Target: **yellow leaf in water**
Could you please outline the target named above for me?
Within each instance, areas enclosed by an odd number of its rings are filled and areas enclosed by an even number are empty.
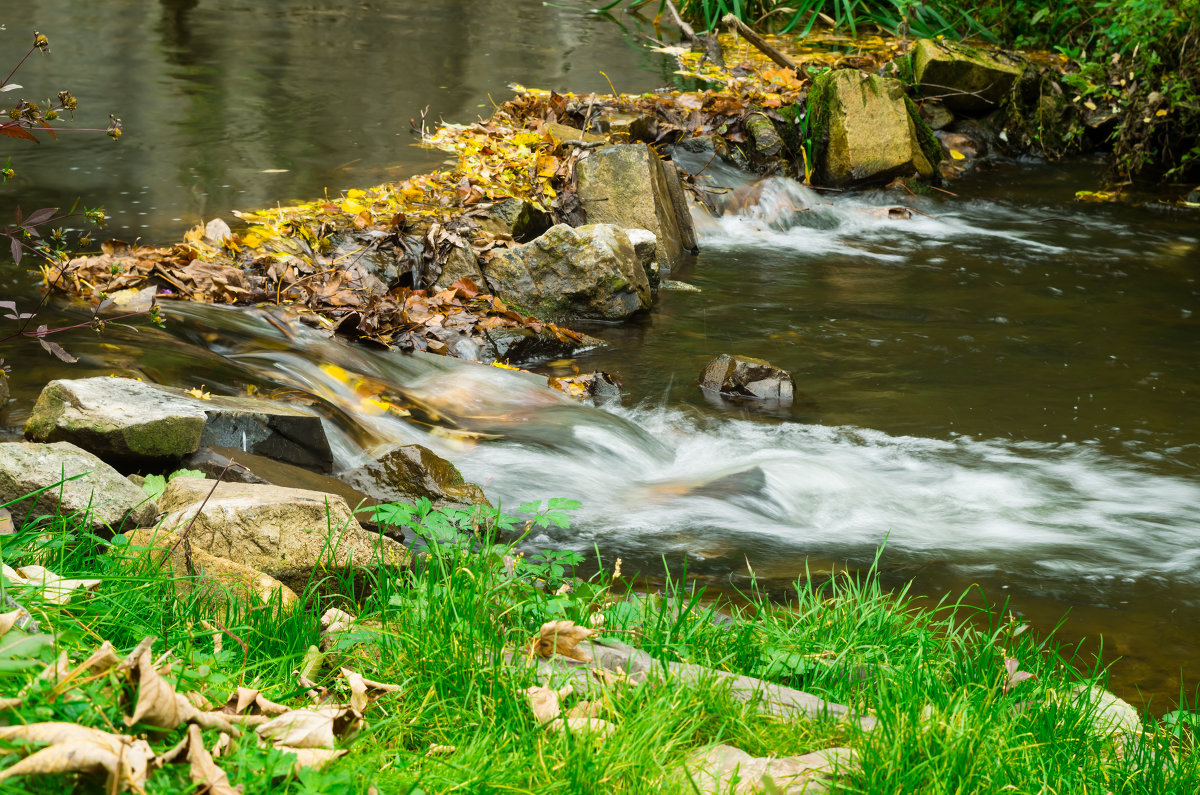
[[[965,155],[958,151],[954,149],[950,149],[949,152],[952,158],[956,160],[960,160],[965,159]]]

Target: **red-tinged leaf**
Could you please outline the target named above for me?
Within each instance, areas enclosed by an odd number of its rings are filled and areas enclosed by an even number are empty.
[[[15,237],[11,239],[11,253],[16,264],[20,264],[23,252],[20,241]]]
[[[10,137],[31,140],[36,143],[40,143],[39,139],[18,122],[13,121],[0,124],[0,135],[4,135]]]
[[[26,218],[25,224],[29,226],[36,226],[46,222],[57,212],[58,208],[43,208],[35,211]]]
[[[47,132],[53,140],[57,140],[57,136],[52,127],[43,119],[40,124]]]
[[[79,360],[66,351],[58,344],[44,339],[37,340],[45,350],[55,356],[62,361],[66,363],[75,363]]]
[[[0,300],[0,309],[7,309],[15,313],[17,308],[15,301],[4,300]]]

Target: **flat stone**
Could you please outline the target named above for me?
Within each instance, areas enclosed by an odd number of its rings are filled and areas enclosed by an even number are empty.
[[[6,503],[42,489],[49,489],[37,497],[9,505],[13,526],[18,529],[33,517],[59,515],[86,518],[94,532],[105,535],[133,526],[151,523],[159,510],[143,490],[132,484],[113,468],[94,455],[68,442],[45,444],[15,442],[0,444],[0,503]]]
[[[674,164],[663,161],[644,143],[604,146],[576,164],[577,195],[583,205],[589,223],[609,223],[625,228],[641,228],[652,232],[657,239],[656,261],[662,274],[668,274],[682,263],[686,254],[696,250],[695,228],[686,206],[682,184]]]
[[[593,224],[575,228],[560,223],[532,242],[509,249],[497,250],[482,267],[488,284],[496,296],[547,319],[571,317],[605,320],[621,320],[650,307],[652,300],[648,278],[624,229],[610,224]]]
[[[167,514],[159,521],[160,532],[172,533],[191,524],[187,538],[194,547],[270,575],[299,593],[312,578],[336,570],[359,570],[381,564],[393,567],[406,567],[411,560],[409,551],[393,540],[362,528],[344,499],[334,494],[257,484],[226,483],[194,478],[177,478],[169,482],[158,504]],[[145,546],[148,530],[130,539]]]
[[[304,409],[260,399],[216,396],[203,401],[183,391],[130,379],[97,377],[81,379],[51,381],[42,391],[25,426],[26,436],[36,441],[69,441],[110,460],[180,458],[206,445],[228,446],[325,471],[332,467],[332,453],[319,416]]]

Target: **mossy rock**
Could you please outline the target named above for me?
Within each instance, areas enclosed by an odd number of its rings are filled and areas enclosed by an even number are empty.
[[[866,74],[856,70],[845,69],[827,72],[817,77],[809,94],[809,130],[813,143],[813,166],[818,184],[836,187],[885,182],[897,177],[918,176],[923,179],[934,179],[942,151],[928,125],[923,121],[900,81]]]
[[[982,115],[998,108],[1024,70],[1014,57],[1001,53],[992,53],[962,44],[952,44],[923,38],[915,43],[911,55],[913,79],[925,95],[937,95],[953,112],[971,115]]]

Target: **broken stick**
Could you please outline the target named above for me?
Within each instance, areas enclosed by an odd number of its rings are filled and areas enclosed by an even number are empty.
[[[799,73],[800,69],[798,65],[781,52],[770,45],[757,33],[732,14],[726,14],[722,20],[729,27],[743,37],[764,54],[781,67],[794,70]]]

